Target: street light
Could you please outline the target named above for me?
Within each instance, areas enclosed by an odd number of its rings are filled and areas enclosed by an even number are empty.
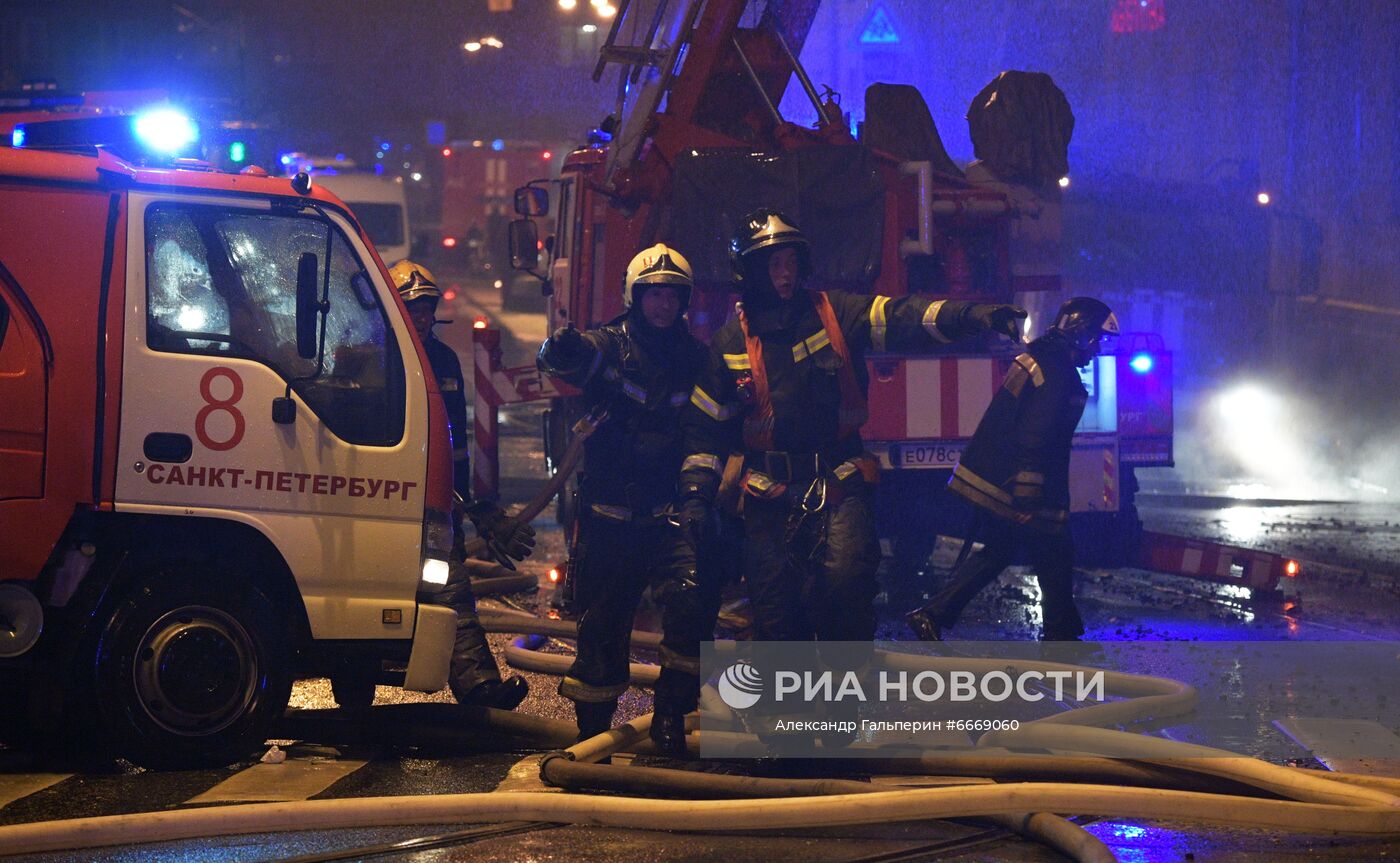
[[[611,18],[617,14],[617,8],[612,5],[608,2],[604,2],[595,7],[597,14],[603,18]]]
[[[577,0],[558,0],[558,4],[559,8],[565,11],[570,11],[576,8],[577,4]]]
[[[464,44],[463,47],[468,53],[474,53],[481,50],[482,46],[482,43],[478,41],[469,41]]]

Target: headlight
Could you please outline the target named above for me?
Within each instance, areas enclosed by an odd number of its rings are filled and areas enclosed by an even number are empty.
[[[449,565],[447,561],[432,558],[424,559],[421,578],[424,583],[436,585],[445,585],[449,578]]]

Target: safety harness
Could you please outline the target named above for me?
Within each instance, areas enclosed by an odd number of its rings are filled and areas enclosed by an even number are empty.
[[[832,349],[842,361],[838,374],[840,401],[838,423],[838,439],[843,440],[857,433],[869,417],[867,401],[857,382],[850,352],[826,292],[814,292],[814,305]],[[743,305],[738,303],[736,310],[747,353],[753,389],[753,405],[743,423],[743,437],[746,448],[752,451],[764,452],[773,450],[774,415],[769,384],[763,359],[763,349],[760,337],[751,333]]]

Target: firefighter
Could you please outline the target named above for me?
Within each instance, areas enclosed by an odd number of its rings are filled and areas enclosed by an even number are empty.
[[[701,544],[721,479],[720,466],[731,453],[743,453],[741,488],[745,557],[743,564],[757,640],[871,641],[875,634],[876,569],[881,558],[871,509],[878,468],[875,458],[864,452],[859,430],[866,419],[866,350],[923,351],[988,330],[1016,337],[1025,311],[1011,306],[976,304],[917,295],[897,298],[803,289],[812,272],[809,243],[791,219],[766,207],[746,216],[729,249],[742,293],[736,316],[724,325],[712,341],[706,368],[692,393],[686,416],[688,456],[681,482],[681,525]]]
[[[533,527],[509,518],[498,506],[488,501],[472,502],[470,492],[470,467],[464,378],[456,352],[434,335],[437,307],[442,295],[429,270],[406,259],[395,264],[389,271],[424,347],[446,406],[453,449],[453,485],[458,505],[454,517],[457,549],[448,584],[433,596],[433,601],[452,607],[458,616],[450,673],[450,688],[459,704],[513,710],[528,695],[528,684],[519,674],[502,681],[477,613],[470,577],[461,563],[463,533],[460,517],[466,514],[499,561],[506,563],[529,556],[535,543]]]
[[[660,243],[637,254],[629,264],[622,287],[625,314],[604,327],[581,333],[570,325],[557,330],[541,347],[537,364],[542,371],[582,389],[588,408],[608,415],[587,440],[579,483],[579,516],[572,562],[578,600],[583,612],[578,625],[578,652],[558,691],[573,701],[581,740],[609,729],[620,695],[628,689],[630,633],[637,605],[648,584],[663,614],[660,676],[656,684],[651,737],[665,753],[679,756],[685,753],[684,716],[698,705],[700,641],[711,637],[719,605],[718,587],[697,572],[696,553],[674,521],[677,481],[684,455],[679,419],[706,355],[704,346],[691,335],[684,315],[692,289],[691,266],[679,252]]]
[[[1108,306],[1096,299],[1079,297],[1063,303],[1050,330],[1016,358],[948,482],[951,490],[975,506],[974,530],[984,547],[955,566],[948,585],[929,604],[907,615],[911,628],[924,640],[941,640],[943,631],[953,626],[964,607],[1023,551],[1028,556],[1042,590],[1042,640],[1077,641],[1085,632],[1072,595],[1073,543],[1068,529],[1070,444],[1088,397],[1076,368],[1087,366],[1099,352],[1104,339],[1118,335],[1118,321]]]

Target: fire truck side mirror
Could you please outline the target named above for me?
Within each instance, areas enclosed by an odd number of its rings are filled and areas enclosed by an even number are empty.
[[[537,224],[530,219],[518,219],[509,223],[509,244],[512,269],[532,272],[539,264],[539,251],[540,247]]]
[[[318,352],[318,323],[317,316],[321,309],[318,297],[318,259],[314,253],[306,252],[301,254],[298,261],[296,291],[296,311],[295,316],[297,352],[300,357],[306,359],[316,359]]]
[[[549,195],[547,189],[534,186],[518,187],[514,194],[514,208],[516,213],[522,216],[542,216],[547,214],[549,210]]]

